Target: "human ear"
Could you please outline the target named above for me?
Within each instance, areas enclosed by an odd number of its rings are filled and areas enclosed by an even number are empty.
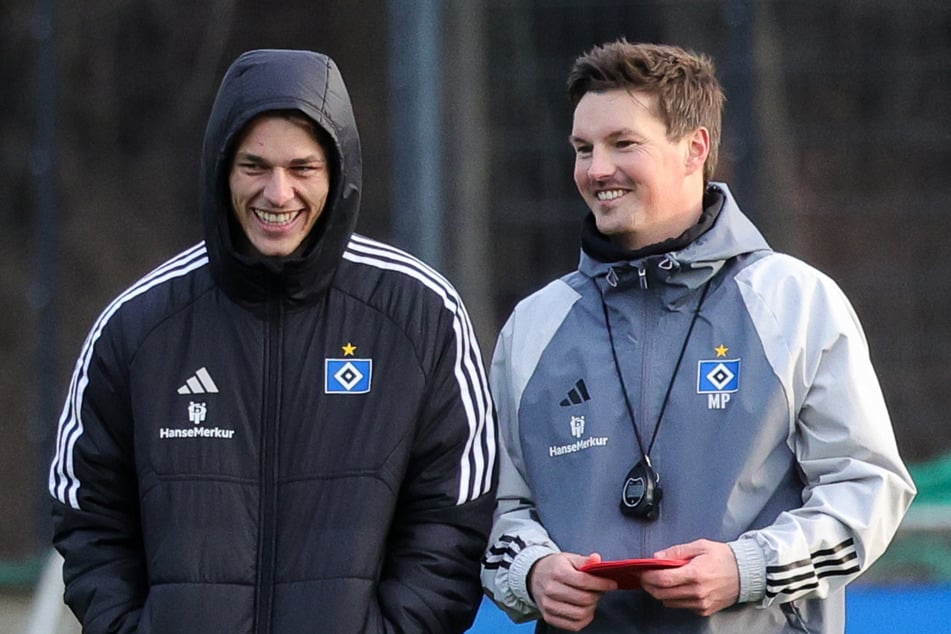
[[[708,129],[701,126],[688,135],[686,147],[685,165],[688,174],[692,173],[698,170],[702,171],[706,160],[710,151],[710,135]]]

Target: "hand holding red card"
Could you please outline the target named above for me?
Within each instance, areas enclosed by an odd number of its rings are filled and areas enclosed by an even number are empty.
[[[640,576],[643,571],[653,569],[678,567],[688,563],[687,559],[668,559],[645,558],[641,559],[632,559],[597,562],[583,565],[579,570],[597,576],[613,579],[618,582],[619,589],[637,589],[641,587]]]

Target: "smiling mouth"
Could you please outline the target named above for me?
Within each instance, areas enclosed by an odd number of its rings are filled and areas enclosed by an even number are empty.
[[[283,212],[279,212],[269,211],[258,208],[251,208],[252,211],[257,219],[266,225],[278,227],[288,225],[294,221],[303,210],[298,210]]]
[[[620,198],[626,194],[626,190],[616,189],[609,190],[600,191],[596,193],[596,198],[600,201],[604,202],[608,202]]]

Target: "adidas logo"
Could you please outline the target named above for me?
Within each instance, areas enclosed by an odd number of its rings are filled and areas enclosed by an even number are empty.
[[[567,397],[560,402],[560,406],[565,407],[582,403],[591,399],[583,379],[579,379],[573,388],[568,392]]]
[[[201,367],[192,377],[187,380],[185,384],[178,388],[177,393],[185,395],[190,394],[195,394],[218,393],[219,389],[213,380],[205,367]]]

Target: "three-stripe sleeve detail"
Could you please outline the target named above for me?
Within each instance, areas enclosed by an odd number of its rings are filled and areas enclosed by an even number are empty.
[[[78,494],[82,484],[75,472],[73,457],[76,443],[85,431],[82,417],[83,401],[88,383],[88,372],[95,345],[108,322],[125,303],[168,281],[185,275],[205,265],[208,261],[207,250],[202,242],[166,262],[141,279],[111,302],[99,316],[90,331],[82,347],[71,378],[65,403],[59,421],[54,456],[50,467],[48,485],[51,495],[64,504],[79,509]]]
[[[833,547],[812,552],[809,558],[784,565],[768,566],[766,572],[766,596],[770,598],[780,595],[799,595],[818,588],[820,579],[824,577],[855,574],[861,570],[853,539],[850,538]]]
[[[476,499],[490,490],[496,456],[494,415],[482,361],[470,319],[461,300],[453,286],[439,273],[418,259],[397,248],[354,234],[343,256],[345,260],[399,273],[412,277],[434,293],[440,298],[445,309],[451,312],[456,352],[454,364],[454,374],[459,390],[468,425],[468,439],[459,463],[460,476],[457,503],[461,504]]]
[[[491,546],[484,556],[482,564],[485,569],[493,570],[501,568],[508,569],[515,558],[526,546],[525,542],[517,536],[509,535],[501,535],[495,545]]]

